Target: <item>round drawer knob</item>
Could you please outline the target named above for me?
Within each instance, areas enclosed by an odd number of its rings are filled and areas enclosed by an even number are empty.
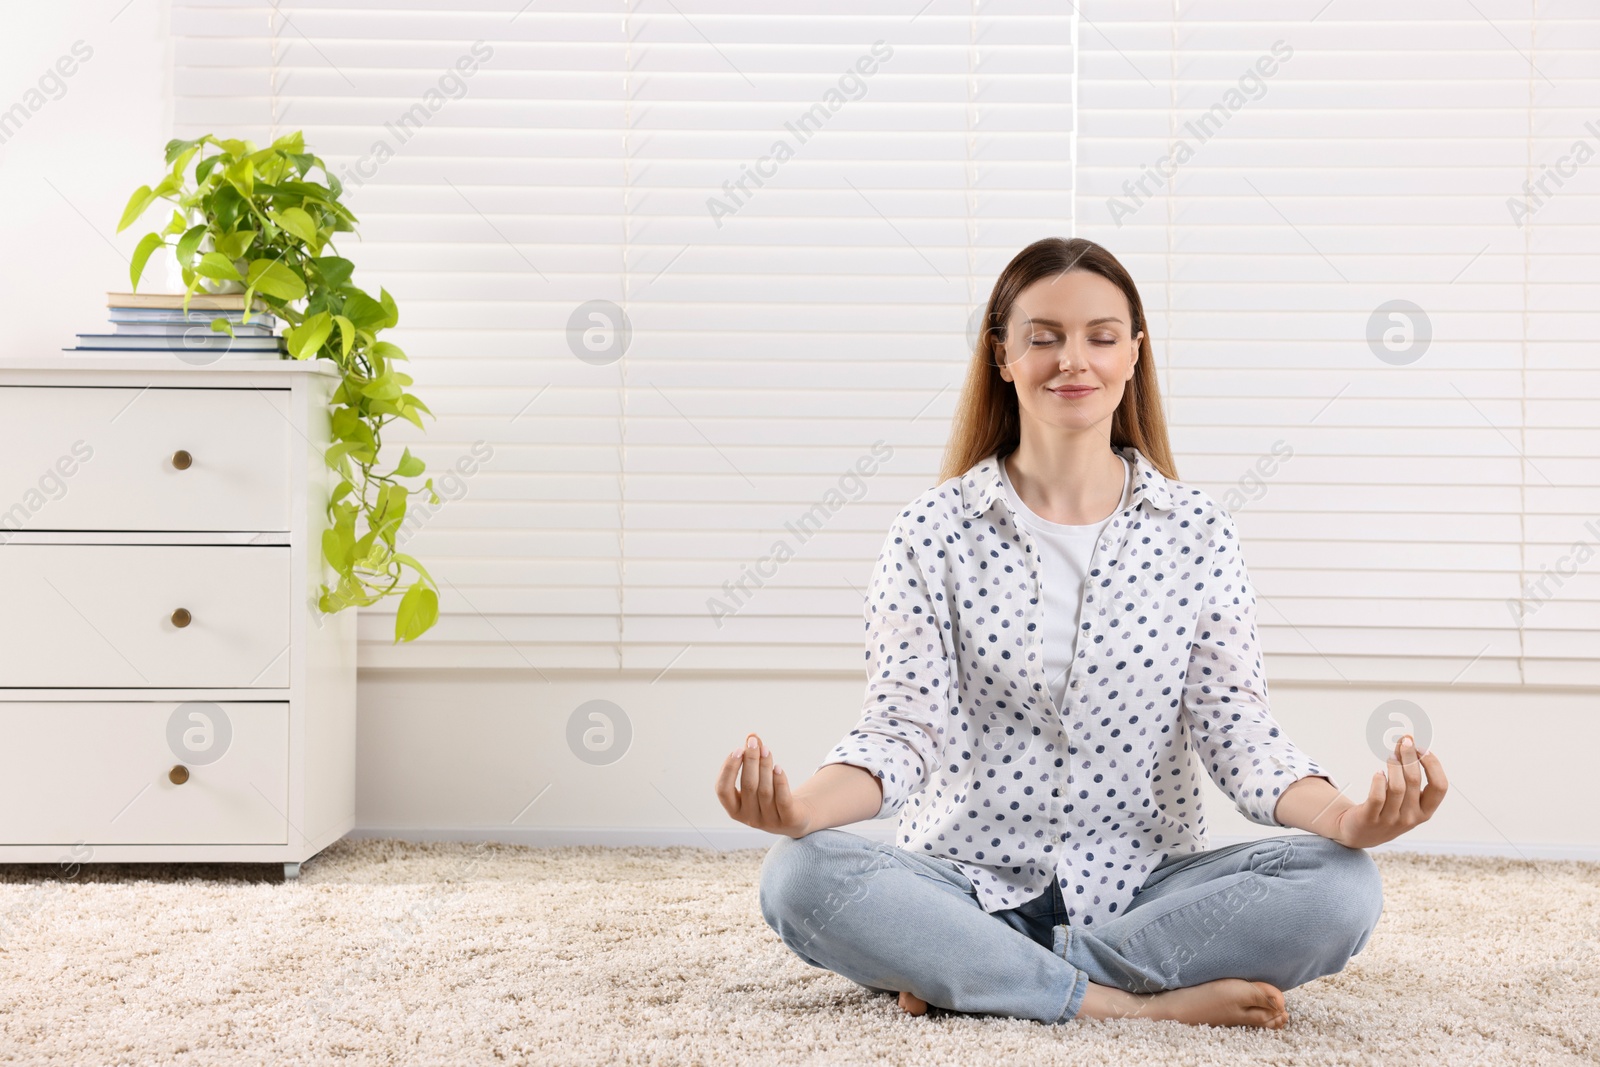
[[[192,620],[192,615],[186,608],[179,608],[172,613],[171,620],[174,626],[180,628],[188,627]]]
[[[185,450],[178,450],[173,455],[171,461],[173,467],[179,470],[184,470],[189,468],[192,464],[193,460],[191,454]]]
[[[177,786],[186,783],[189,779],[189,769],[185,766],[180,764],[174,766],[170,771],[168,776],[170,781]]]

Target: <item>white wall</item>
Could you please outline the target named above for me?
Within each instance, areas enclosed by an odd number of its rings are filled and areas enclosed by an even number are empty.
[[[105,331],[105,292],[128,290],[128,256],[147,227],[114,233],[131,191],[160,177],[171,124],[170,71],[165,0],[97,0],[91,3],[28,3],[12,0],[0,6],[0,113],[19,103],[42,102],[0,145],[0,323],[0,359],[38,357],[72,344],[75,332]],[[59,74],[54,65],[78,43],[90,56],[62,81],[64,93],[48,83],[40,92],[40,78]]]

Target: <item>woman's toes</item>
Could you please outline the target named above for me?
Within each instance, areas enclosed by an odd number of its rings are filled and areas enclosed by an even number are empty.
[[[928,1006],[926,1002],[917,997],[909,991],[901,991],[899,995],[899,1006],[910,1015],[921,1016],[927,1011]]]

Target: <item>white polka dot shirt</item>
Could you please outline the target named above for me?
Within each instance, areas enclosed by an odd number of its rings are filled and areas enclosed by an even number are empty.
[[[1071,924],[1088,927],[1116,917],[1164,857],[1206,849],[1200,766],[1253,822],[1278,827],[1273,810],[1283,790],[1303,775],[1332,776],[1285,737],[1270,712],[1255,619],[1256,602],[1231,515],[1202,490],[1165,478],[1136,448],[1115,449],[1133,465],[1131,502],[1105,525],[1084,584],[1077,652],[1069,671],[1066,706],[1057,709],[1045,680],[1039,552],[1005,500],[996,455],[922,493],[896,518],[885,540],[864,605],[868,686],[861,720],[822,762],[860,765],[881,780],[880,819],[899,813],[899,847],[952,860],[968,875],[986,912],[1014,908],[1046,891],[1052,875],[1059,880]]]

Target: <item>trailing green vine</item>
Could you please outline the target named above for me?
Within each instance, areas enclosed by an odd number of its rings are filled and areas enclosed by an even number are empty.
[[[283,339],[290,357],[327,359],[338,367],[343,379],[330,400],[333,443],[324,455],[328,466],[342,476],[328,502],[329,527],[322,532],[322,555],[338,577],[334,586],[323,585],[318,606],[329,614],[399,594],[394,641],[411,641],[433,626],[438,616],[438,587],[421,563],[395,546],[410,494],[426,492],[432,505],[440,502],[429,477],[419,489],[404,484],[424,474],[425,463],[405,449],[393,469],[379,471],[384,426],[398,418],[422,428],[421,415],[433,413],[407,389],[414,380],[394,365],[408,358],[397,345],[377,339],[380,332],[398,324],[398,308],[386,289],[376,299],[352,283],[353,262],[332,253],[334,233],[355,232],[355,217],[341,201],[342,187],[296,131],[259,150],[251,141],[211,137],[169,141],[164,157],[170,169],[155,186],[141,186],[129,200],[117,230],[125,230],[159,199],[176,205],[168,226],[141,238],[131,262],[130,277],[135,290],[152,253],[172,243],[185,285],[184,309],[195,291],[243,291],[246,315],[263,305],[288,322]],[[216,318],[210,328],[233,334],[227,318]],[[311,171],[321,171],[323,183],[312,180]]]

